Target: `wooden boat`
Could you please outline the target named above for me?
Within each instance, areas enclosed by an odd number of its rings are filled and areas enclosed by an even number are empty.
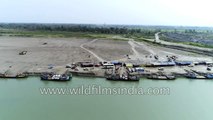
[[[40,77],[41,77],[41,80],[48,81],[71,81],[69,80],[73,77],[72,76],[71,74],[61,74],[47,73],[42,73]]]
[[[0,78],[15,78],[13,79],[22,78],[27,78],[29,76],[26,74],[22,74],[12,75],[0,74]]]
[[[151,75],[147,77],[148,79],[159,80],[175,80],[177,78],[175,76],[171,75]]]
[[[192,79],[210,79],[206,77],[201,75],[197,75],[194,73],[189,73],[185,75],[187,78]]]
[[[131,75],[127,76],[123,76],[121,77],[118,75],[110,75],[106,77],[107,80],[118,81],[138,81],[141,79],[137,76],[129,76]]]
[[[130,76],[129,74],[128,78],[129,80],[134,81],[139,81],[140,79],[140,77],[136,76]]]
[[[185,76],[188,78],[193,79],[213,79],[213,74],[199,75],[194,74],[196,73],[189,73]]]
[[[213,74],[207,74],[205,75],[206,79],[213,79]]]

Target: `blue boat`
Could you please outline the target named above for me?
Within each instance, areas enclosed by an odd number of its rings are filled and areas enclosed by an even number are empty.
[[[176,61],[175,64],[179,66],[185,66],[190,65],[194,62],[188,61]]]
[[[213,74],[209,74],[205,75],[206,78],[209,79],[213,79]]]
[[[196,73],[189,73],[185,76],[188,78],[193,79],[213,79],[213,74],[199,75],[194,74]]]
[[[189,73],[185,76],[188,78],[192,79],[196,79],[197,78],[195,73]]]

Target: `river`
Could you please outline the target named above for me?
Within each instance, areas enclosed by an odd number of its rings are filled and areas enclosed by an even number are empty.
[[[69,82],[64,83],[60,82],[54,82],[40,81],[40,79],[36,77],[32,77],[25,79],[0,79],[0,120],[71,120],[69,119],[78,120],[111,120],[109,119],[118,120],[189,120],[213,120],[213,81],[207,80],[194,80],[180,79],[173,81],[157,81],[142,79],[138,82],[119,82],[109,81],[99,78],[89,78],[75,77]],[[98,85],[104,87],[124,87],[129,88],[133,86],[145,88],[157,88],[166,87],[170,88],[170,94],[164,95],[92,95],[42,95],[40,89],[41,88],[74,88],[82,85]]]

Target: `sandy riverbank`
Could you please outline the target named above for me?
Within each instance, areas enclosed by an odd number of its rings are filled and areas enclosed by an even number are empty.
[[[88,39],[66,38],[34,38],[12,37],[0,37],[0,72],[2,73],[9,69],[11,69],[14,73],[18,73],[26,71],[47,71],[49,65],[57,66],[56,68],[58,71],[65,70],[65,65],[75,62],[84,61],[99,62],[97,56],[104,60],[108,61],[119,60],[126,62],[139,62],[146,63],[156,61],[153,57],[151,58],[148,56],[153,55],[159,55],[159,60],[163,61],[167,61],[167,55],[176,55],[179,60],[186,61],[208,61],[213,62],[213,57],[204,56],[192,53],[155,46],[151,45],[147,43],[131,41],[106,40],[97,39],[95,42],[90,42],[94,40]],[[19,52],[27,50],[27,55],[19,55]],[[87,49],[94,53],[96,56],[95,56],[86,50],[81,48],[83,47]],[[127,59],[126,55],[129,55],[131,59]],[[177,68],[173,68],[174,71]]]

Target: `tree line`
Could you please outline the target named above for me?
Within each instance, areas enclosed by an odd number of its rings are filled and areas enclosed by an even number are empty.
[[[97,25],[93,25],[69,24],[0,24],[0,28],[9,29],[27,30],[32,31],[38,31],[36,30],[45,31],[59,31],[76,32],[88,32],[95,33],[112,34],[139,34],[147,36],[151,36],[155,34],[157,32],[161,31],[160,29],[152,30],[148,30],[140,28],[137,28],[125,26],[113,26]]]

